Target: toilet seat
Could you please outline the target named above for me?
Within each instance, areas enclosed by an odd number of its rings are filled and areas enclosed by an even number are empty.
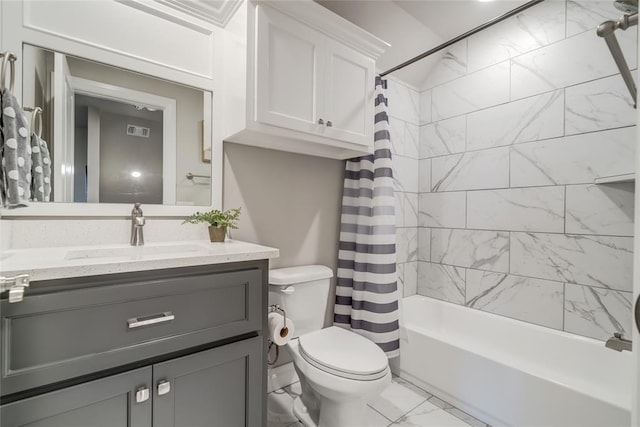
[[[331,327],[300,336],[299,345],[300,355],[310,364],[323,371],[343,378],[364,381],[376,380],[386,376],[388,369],[388,360],[385,354],[376,344],[357,334],[335,326]]]

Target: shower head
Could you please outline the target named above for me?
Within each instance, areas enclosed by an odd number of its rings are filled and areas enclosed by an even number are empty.
[[[614,6],[619,10],[627,14],[631,14],[639,12],[638,11],[638,0],[615,0],[614,2]]]

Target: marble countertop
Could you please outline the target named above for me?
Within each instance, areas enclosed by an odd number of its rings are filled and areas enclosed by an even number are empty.
[[[137,247],[126,245],[106,245],[20,249],[2,251],[0,258],[0,276],[9,277],[19,274],[29,274],[29,281],[44,280],[150,270],[161,268],[170,268],[225,263],[277,258],[279,254],[279,249],[229,239],[223,243],[214,243],[204,240],[199,241],[188,241],[152,243]]]

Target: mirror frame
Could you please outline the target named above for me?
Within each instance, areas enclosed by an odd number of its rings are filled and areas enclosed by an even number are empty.
[[[3,2],[0,17],[0,25],[8,31],[3,31],[0,50],[15,52],[18,56],[15,66],[15,81],[16,95],[22,101],[23,45],[28,44],[88,60],[125,69],[211,93],[211,128],[203,131],[212,134],[211,159],[211,202],[210,206],[184,205],[143,205],[145,216],[176,217],[188,216],[197,210],[220,209],[222,205],[223,154],[222,127],[222,108],[216,108],[216,104],[223,100],[216,100],[216,96],[224,92],[224,88],[215,86],[214,76],[224,74],[222,60],[213,53],[223,51],[223,35],[216,32],[225,30],[217,27],[200,28],[207,31],[211,39],[211,54],[209,59],[212,63],[211,76],[163,65],[149,59],[139,57],[133,54],[103,47],[89,40],[80,40],[31,27],[26,22],[27,9],[34,6],[22,1]],[[25,207],[11,209],[0,207],[0,217],[129,217],[132,207],[126,203],[88,203],[34,202]]]

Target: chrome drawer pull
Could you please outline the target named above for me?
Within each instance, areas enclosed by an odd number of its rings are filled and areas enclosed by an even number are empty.
[[[152,325],[160,323],[167,322],[174,320],[175,316],[170,312],[165,312],[158,315],[146,316],[136,318],[132,318],[127,320],[128,328],[131,329],[139,327]]]

